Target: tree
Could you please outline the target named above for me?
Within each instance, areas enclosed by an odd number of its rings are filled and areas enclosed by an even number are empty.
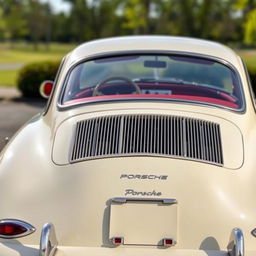
[[[65,1],[70,3],[71,5],[71,10],[69,20],[70,24],[69,28],[72,36],[73,41],[77,41],[82,42],[92,38],[92,33],[89,23],[90,25],[90,11],[86,0],[65,0]]]
[[[3,10],[0,6],[0,40],[3,40],[4,38],[5,28],[6,26],[5,21],[3,17]]]
[[[178,10],[179,16],[178,22],[179,26],[179,31],[183,32],[184,35],[189,36],[195,37],[208,38],[217,40],[222,39],[226,40],[233,37],[236,29],[233,21],[232,12],[231,8],[233,0],[185,0],[181,1],[177,0],[172,1],[173,6],[177,5],[176,9]]]
[[[244,35],[244,42],[247,44],[252,44],[256,42],[256,0],[237,0],[236,2],[236,6],[237,10],[241,11],[242,17],[243,17]]]
[[[248,13],[247,18],[245,24],[244,42],[248,44],[252,44],[256,42],[256,9],[253,9]]]
[[[120,35],[135,34],[156,34],[179,35],[193,37],[198,37],[227,42],[241,40],[243,33],[245,43],[252,43],[256,41],[256,0],[62,0],[70,3],[71,7],[70,12],[66,13],[52,13],[49,5],[41,2],[41,0],[0,0],[0,38],[5,38],[14,41],[17,39],[25,39],[33,42],[36,49],[39,41],[49,42],[53,40],[69,42],[81,42],[97,38]]]
[[[154,14],[155,16],[154,9],[155,11],[159,5],[160,7],[163,1],[164,0],[121,0],[117,0],[116,3],[118,7],[119,13],[123,16],[123,20],[122,24],[123,28],[128,30],[129,33],[129,31],[134,34],[148,34],[154,32],[151,30],[152,26],[152,20],[154,20]]]
[[[2,15],[3,19],[2,24],[4,23],[4,30],[3,34],[5,38],[13,42],[17,40],[16,39],[21,37],[27,34],[28,33],[26,20],[24,19],[25,15],[24,10],[24,5],[22,1],[18,0],[1,0],[2,11]]]
[[[115,2],[116,1],[108,0],[94,0],[89,7],[90,13],[89,20],[89,25],[91,29],[91,32],[92,38],[97,38],[113,36],[122,34],[121,27],[118,16],[116,14],[116,10],[117,6]]]
[[[50,6],[46,3],[42,3],[37,0],[28,0],[27,2],[26,15],[26,19],[28,26],[29,34],[32,41],[34,45],[35,50],[37,50],[38,45],[39,41],[43,39],[46,43],[47,46],[50,41],[51,25],[51,11]]]
[[[66,29],[70,27],[70,19],[68,14],[64,13],[58,13],[54,15],[53,15],[51,20],[52,22],[51,28],[52,34],[52,39],[53,41],[66,42],[70,42],[72,35],[70,29]]]

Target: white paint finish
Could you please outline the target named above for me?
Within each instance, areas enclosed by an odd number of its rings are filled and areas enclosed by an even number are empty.
[[[70,62],[75,62],[84,58],[102,53],[102,52],[107,53],[122,51],[142,51],[151,50],[155,51],[159,50],[184,52],[201,54],[218,57],[222,59],[227,60],[234,65],[237,66],[238,61],[235,53],[229,48],[221,44],[210,41],[199,39],[195,39],[183,37],[155,36],[127,36],[122,37],[112,38],[97,40],[83,44],[77,48],[73,51],[70,56]]]
[[[235,227],[242,228],[245,238],[246,256],[254,256],[256,251],[256,240],[250,233],[256,226],[256,207],[255,203],[256,187],[256,165],[255,156],[256,134],[256,123],[255,114],[243,68],[239,58],[225,47],[218,44],[195,40],[160,37],[153,37],[151,43],[144,45],[146,37],[122,38],[119,46],[118,39],[104,40],[82,46],[69,55],[60,76],[52,103],[46,115],[32,121],[17,134],[0,155],[0,218],[17,218],[28,222],[37,228],[37,232],[27,237],[12,242],[0,240],[0,255],[13,256],[37,256],[41,227],[48,221],[55,224],[59,247],[56,256],[113,255],[136,256],[140,255],[155,256],[167,255],[180,256],[186,254],[193,256],[222,256],[227,255],[226,249],[231,231]],[[245,113],[237,113],[212,106],[165,102],[119,102],[93,104],[58,112],[57,101],[66,73],[71,63],[90,55],[106,51],[152,49],[161,49],[165,51],[173,50],[197,52],[227,59],[235,65],[241,76],[244,87],[247,107]],[[161,114],[191,117],[220,123],[225,161],[223,167],[187,160],[156,157],[125,157],[87,161],[69,165],[68,160],[72,131],[77,121],[100,116],[138,113],[147,114]],[[162,250],[152,247],[123,246],[119,248],[105,248],[110,246],[109,237],[110,199],[116,197],[124,197],[126,189],[149,192],[155,190],[161,192],[161,198],[177,198],[177,245],[173,248]],[[120,179],[121,174],[160,175],[168,175],[168,179],[164,181],[158,180]],[[157,233],[161,232],[161,228],[155,227]],[[148,234],[149,240],[154,238]],[[106,42],[106,48],[102,48]]]
[[[109,159],[84,162],[66,167],[48,166],[48,170],[39,162],[35,164],[27,163],[30,170],[26,168],[20,170],[18,186],[9,188],[8,184],[18,175],[13,169],[1,176],[1,180],[5,179],[5,185],[1,184],[0,189],[1,201],[8,190],[8,202],[3,202],[0,218],[7,216],[11,213],[12,217],[24,219],[33,225],[39,230],[45,222],[50,221],[55,224],[57,236],[60,244],[78,246],[108,246],[109,201],[111,198],[124,196],[125,190],[131,188],[137,191],[145,191],[160,190],[163,198],[174,198],[178,200],[178,241],[177,248],[198,249],[203,244],[205,239],[213,236],[220,248],[225,249],[232,228],[238,224],[244,230],[249,230],[254,224],[254,206],[246,202],[254,199],[254,195],[248,198],[248,193],[251,189],[246,182],[241,181],[241,176],[246,175],[245,171],[226,171],[222,168],[185,161],[154,158],[131,158],[121,158],[114,161]],[[154,173],[161,175],[168,175],[168,181],[146,180],[142,182],[138,180],[119,180],[122,173],[137,173],[141,174]],[[39,239],[39,231],[31,237],[24,238],[25,243],[37,243]],[[254,248],[254,239],[251,244],[247,239],[252,235],[245,233],[248,248]],[[243,221],[240,217],[241,213],[248,217]],[[31,177],[36,170],[36,177],[29,179],[24,177]]]

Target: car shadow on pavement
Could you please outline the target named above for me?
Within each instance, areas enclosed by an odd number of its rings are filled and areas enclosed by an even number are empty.
[[[18,241],[16,240],[15,240],[13,241],[8,243],[6,242],[2,242],[2,246],[3,245],[9,248],[10,250],[15,251],[20,255],[34,255],[38,254],[38,252],[39,250],[32,247],[25,246]],[[15,243],[13,242],[15,241]]]

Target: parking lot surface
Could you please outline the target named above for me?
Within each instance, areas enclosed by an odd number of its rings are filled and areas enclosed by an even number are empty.
[[[31,101],[33,100],[26,101],[21,98],[20,99],[12,100],[4,100],[0,101],[0,150],[2,149],[5,144],[5,138],[8,137],[12,137],[19,128],[26,122],[32,118],[35,114],[40,113],[45,105],[45,101],[35,101],[37,100]]]

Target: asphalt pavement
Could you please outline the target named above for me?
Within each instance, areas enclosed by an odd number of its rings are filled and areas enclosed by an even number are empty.
[[[22,97],[19,91],[14,88],[0,86],[0,151],[5,144],[5,138],[7,137],[11,138],[20,127],[38,113],[42,111],[47,101],[31,99],[27,99]]]

